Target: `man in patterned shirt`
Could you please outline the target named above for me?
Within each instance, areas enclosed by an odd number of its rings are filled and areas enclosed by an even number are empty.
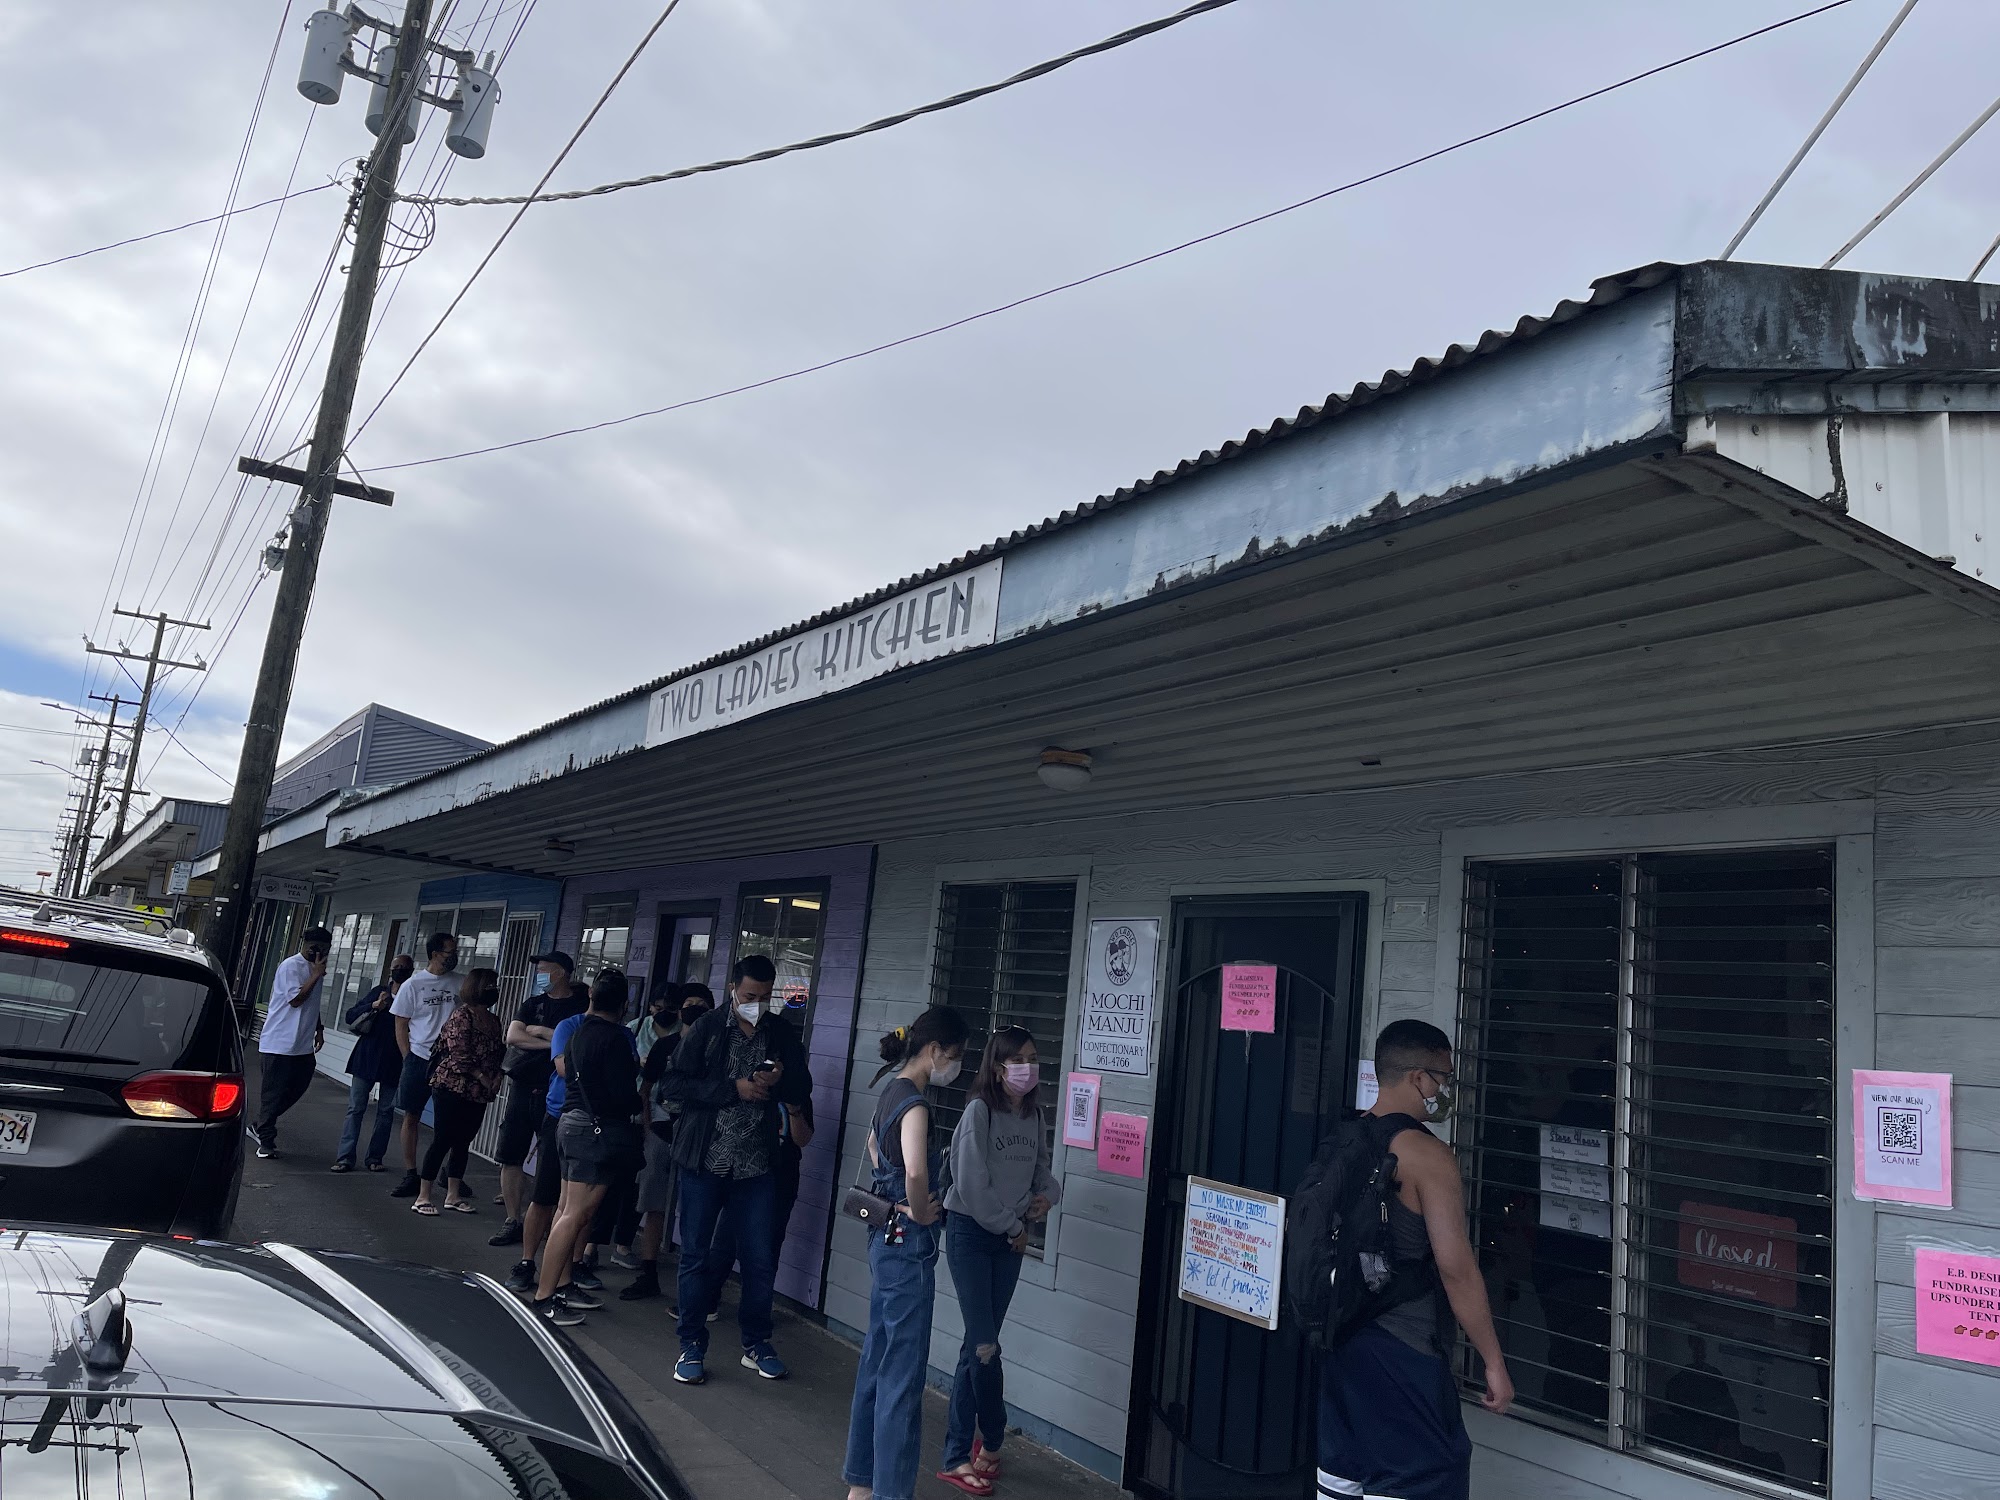
[[[769,958],[752,954],[733,966],[729,1005],[699,1019],[676,1049],[662,1086],[666,1097],[682,1107],[671,1150],[682,1169],[680,1199],[682,1245],[678,1286],[681,1353],[673,1374],[679,1383],[698,1384],[706,1380],[707,1317],[716,1306],[730,1264],[713,1247],[717,1216],[726,1208],[737,1227],[742,1273],[738,1316],[743,1348],[742,1364],[770,1380],[789,1373],[771,1345],[777,1234],[773,1225],[778,1196],[775,1172],[778,1105],[797,1106],[810,1099],[811,1079],[800,1037],[771,998],[777,974]]]

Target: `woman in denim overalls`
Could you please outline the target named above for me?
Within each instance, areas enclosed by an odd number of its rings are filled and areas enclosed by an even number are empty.
[[[883,1037],[880,1050],[886,1064],[877,1081],[892,1068],[900,1069],[879,1096],[869,1146],[874,1192],[898,1205],[887,1230],[868,1229],[871,1288],[869,1326],[860,1359],[843,1474],[849,1487],[848,1500],[913,1500],[921,1441],[922,1401],[929,1355],[941,1210],[935,1191],[942,1167],[941,1154],[931,1146],[926,1088],[950,1083],[959,1074],[970,1029],[962,1016],[952,1008],[931,1006],[912,1024]]]

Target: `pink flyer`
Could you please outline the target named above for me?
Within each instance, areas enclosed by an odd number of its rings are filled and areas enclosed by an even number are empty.
[[[1221,1029],[1269,1033],[1274,1033],[1277,999],[1277,970],[1275,966],[1264,964],[1224,964],[1221,977]]]
[[[2000,1257],[1921,1247],[1915,1250],[1915,1340],[1918,1353],[2000,1368]]]
[[[1103,1173],[1142,1179],[1145,1174],[1145,1142],[1148,1122],[1145,1116],[1106,1112],[1099,1117],[1098,1166]]]
[[[1948,1208],[1952,1206],[1951,1146],[1952,1142],[1951,1075],[1856,1069],[1853,1076],[1854,1148],[1854,1194],[1858,1199],[1898,1202]]]

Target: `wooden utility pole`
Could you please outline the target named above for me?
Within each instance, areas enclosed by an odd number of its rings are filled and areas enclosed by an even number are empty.
[[[67,872],[69,889],[58,893],[74,898],[81,895],[87,882],[90,845],[93,837],[92,831],[99,807],[119,712],[124,700],[115,694],[108,699],[93,693],[92,699],[110,704],[104,727],[104,739],[91,770],[83,803],[78,815],[74,838],[74,856]]]
[[[198,658],[192,662],[161,661],[164,633],[169,625],[206,631],[211,628],[209,624],[171,619],[165,612],[149,615],[114,607],[114,616],[152,620],[155,626],[155,636],[151,650],[145,657],[122,650],[98,648],[86,641],[86,653],[147,663],[137,715],[131,728],[127,762],[111,841],[114,845],[122,838],[127,826],[139,756],[158,672],[163,667],[174,669],[207,670],[206,664]]]
[[[248,922],[257,841],[266,810],[329,513],[338,478],[376,291],[401,158],[408,101],[422,85],[429,69],[428,30],[432,0],[407,0],[387,87],[388,107],[360,186],[353,253],[297,505],[291,517],[289,544],[279,579],[220,851],[205,942],[234,979]]]

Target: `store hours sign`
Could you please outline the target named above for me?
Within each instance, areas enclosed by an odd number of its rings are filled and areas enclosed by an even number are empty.
[[[660,745],[799,702],[833,694],[904,667],[993,643],[996,637],[1002,560],[997,558],[974,568],[934,581],[717,666],[683,676],[654,692],[649,708],[646,745]]]

